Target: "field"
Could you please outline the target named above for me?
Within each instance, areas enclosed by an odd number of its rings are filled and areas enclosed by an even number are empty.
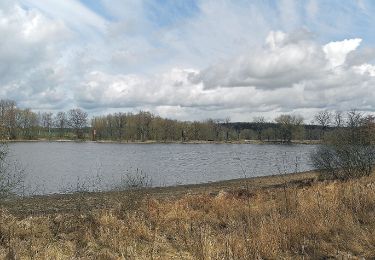
[[[375,176],[342,182],[338,181],[318,181],[316,172],[304,173],[245,179],[198,185],[145,189],[123,192],[91,193],[78,193],[70,195],[58,195],[2,200],[0,215],[0,257],[11,259],[331,259],[375,259]]]

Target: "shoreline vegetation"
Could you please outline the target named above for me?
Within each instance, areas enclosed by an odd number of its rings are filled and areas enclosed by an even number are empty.
[[[145,188],[134,190],[97,193],[81,193],[40,196],[3,200],[1,204],[0,245],[0,257],[11,259],[203,259],[327,259],[331,258],[348,259],[373,259],[375,255],[375,175],[344,181],[318,179],[319,173],[315,171],[299,173],[231,180],[210,183],[160,188]]]
[[[8,143],[27,142],[79,142],[79,143],[83,142],[90,143],[103,143],[126,144],[304,144],[308,145],[312,144],[313,145],[320,144],[322,140],[292,140],[289,142],[285,142],[281,140],[248,140],[216,141],[195,140],[187,141],[178,141],[168,140],[170,141],[150,140],[145,141],[137,140],[134,141],[130,140],[96,140],[96,141],[81,139],[55,139],[42,138],[38,139],[31,140],[27,139],[2,140],[2,142]]]
[[[325,134],[347,126],[342,124],[344,113],[339,111],[331,112],[325,110],[319,112],[314,116],[314,120],[306,124],[304,118],[297,114],[281,114],[274,118],[267,120],[261,116],[250,117],[248,122],[231,122],[230,118],[223,116],[223,118],[208,118],[200,121],[195,120],[185,121],[161,117],[148,111],[140,111],[136,113],[128,112],[119,112],[111,114],[91,116],[85,111],[80,108],[71,109],[67,111],[49,112],[38,112],[28,108],[19,108],[14,100],[6,100],[0,99],[0,135],[3,139],[14,140],[36,140],[40,139],[53,140],[105,140],[135,142],[151,142],[155,140],[159,142],[197,142],[247,142],[244,140],[257,140],[262,143],[278,141],[285,143],[289,143],[295,140],[314,142],[321,140]],[[357,114],[355,110],[346,113],[349,117],[351,113]]]
[[[17,214],[18,210],[14,211],[11,208],[18,209],[20,213],[25,210],[35,213],[38,211],[27,209],[28,202],[33,201],[37,202],[47,200],[57,200],[61,199],[65,201],[79,197],[83,195],[88,197],[111,196],[114,194],[121,194],[125,195],[131,193],[137,193],[145,195],[153,196],[164,199],[170,197],[180,197],[186,195],[196,195],[205,193],[214,194],[222,191],[235,190],[246,190],[270,189],[279,187],[285,184],[292,185],[302,185],[309,184],[318,180],[320,174],[316,171],[312,170],[310,171],[270,175],[266,176],[259,176],[233,179],[193,184],[185,184],[162,187],[142,187],[135,189],[129,189],[108,191],[92,192],[87,191],[81,192],[74,192],[65,194],[59,193],[41,195],[27,196],[14,196],[4,200],[0,204],[9,208],[12,212]],[[55,204],[46,203],[53,206],[53,210],[48,210],[48,212],[58,211],[65,211],[63,206],[60,210]],[[26,202],[26,208],[21,203]],[[99,207],[96,205],[91,205],[91,207]]]

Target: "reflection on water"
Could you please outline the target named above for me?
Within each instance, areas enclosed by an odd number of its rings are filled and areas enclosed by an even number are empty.
[[[152,181],[152,186],[169,186],[179,184],[192,184],[246,177],[269,175],[287,172],[302,171],[313,169],[309,162],[309,153],[316,148],[312,145],[278,145],[230,144],[116,144],[110,143],[36,142],[34,143],[13,143],[9,145],[12,158],[22,164],[27,173],[26,185],[39,193],[52,193],[83,189],[87,190],[102,190],[120,183],[126,174],[133,174],[138,169],[147,174]]]

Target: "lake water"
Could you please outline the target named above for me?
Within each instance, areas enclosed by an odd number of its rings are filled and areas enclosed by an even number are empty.
[[[247,177],[271,175],[288,172],[311,170],[312,166],[309,161],[309,154],[317,147],[313,145],[285,145],[225,144],[133,144],[54,142],[21,142],[9,144],[11,160],[15,160],[25,170],[26,174],[24,189],[27,193],[34,194],[62,193],[77,190],[105,190],[114,187],[129,176],[133,176],[140,171],[151,180],[152,186],[167,186],[183,184],[193,184]]]

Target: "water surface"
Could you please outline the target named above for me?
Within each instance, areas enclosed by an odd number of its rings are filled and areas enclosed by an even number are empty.
[[[227,144],[133,144],[54,142],[22,142],[9,144],[11,158],[21,164],[27,174],[25,185],[32,193],[55,193],[71,191],[75,189],[102,190],[110,188],[122,181],[127,174],[135,174],[137,169],[147,175],[152,181],[152,186],[168,186],[182,184],[193,184],[247,177],[270,175],[289,172],[311,170],[312,168],[309,161],[309,153],[317,147],[313,145],[285,145]]]

